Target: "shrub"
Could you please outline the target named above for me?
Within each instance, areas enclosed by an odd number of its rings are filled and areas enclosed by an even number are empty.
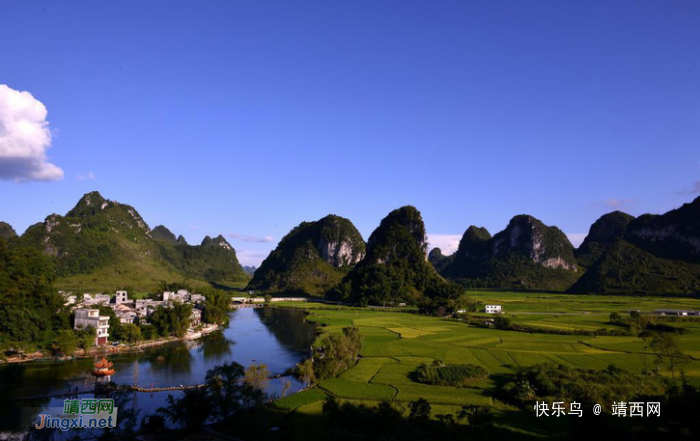
[[[488,374],[486,370],[480,366],[468,364],[462,364],[460,365],[423,365],[418,368],[415,374],[417,381],[426,384],[444,386],[453,386],[457,387],[466,385],[487,378]]]

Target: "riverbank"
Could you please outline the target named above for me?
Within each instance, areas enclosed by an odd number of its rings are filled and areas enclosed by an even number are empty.
[[[139,342],[134,344],[120,344],[116,346],[98,347],[91,348],[87,353],[81,349],[77,350],[72,356],[58,357],[53,357],[41,351],[10,357],[4,360],[0,360],[0,365],[6,364],[32,362],[63,362],[81,358],[88,358],[98,356],[107,356],[113,354],[140,352],[145,348],[153,347],[181,341],[185,341],[196,340],[212,333],[220,329],[220,326],[211,324],[213,325],[205,325],[200,331],[189,332],[183,337],[171,337]]]

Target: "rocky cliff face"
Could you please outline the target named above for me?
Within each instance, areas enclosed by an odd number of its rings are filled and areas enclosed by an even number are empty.
[[[334,267],[339,268],[347,266],[353,266],[359,262],[365,255],[365,244],[359,233],[349,220],[334,215],[330,215],[318,221],[319,230],[318,239],[316,243],[316,248],[323,260]]]
[[[303,222],[284,237],[275,249],[255,272],[254,276],[248,285],[248,289],[283,292],[294,292],[307,295],[322,295],[330,288],[338,283],[346,272],[365,256],[365,243],[358,231],[348,219],[333,215],[329,215],[315,222]]]
[[[692,202],[661,215],[646,214],[634,219],[627,217],[618,220],[614,228],[604,225],[607,236],[602,241],[597,231],[591,228],[591,239],[587,238],[582,245],[580,252],[586,251],[583,244],[592,244],[586,248],[591,249],[598,242],[605,242],[606,246],[599,250],[599,257],[592,261],[587,271],[571,288],[571,292],[594,293],[691,294],[700,292],[700,197]],[[624,221],[628,221],[621,235],[620,230]]]
[[[437,267],[443,276],[459,280],[467,286],[496,288],[527,289],[565,289],[573,284],[579,272],[570,242],[558,228],[547,226],[532,216],[521,215],[513,217],[507,227],[492,237],[485,228],[470,226],[463,236],[457,251]]]
[[[662,215],[645,214],[630,222],[626,230],[625,239],[640,248],[660,257],[675,259],[693,262],[700,262],[700,196],[693,201]]]
[[[526,215],[520,215],[514,217],[504,231],[497,234],[491,242],[493,256],[496,257],[513,252],[521,254],[546,268],[561,269],[577,271],[576,262],[573,253],[573,248],[565,234],[555,227],[549,227],[533,217]]]

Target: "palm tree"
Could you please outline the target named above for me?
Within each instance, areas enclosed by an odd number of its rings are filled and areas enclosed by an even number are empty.
[[[534,398],[536,395],[536,388],[527,380],[522,380],[517,383],[516,387],[517,397],[523,400],[528,400]]]

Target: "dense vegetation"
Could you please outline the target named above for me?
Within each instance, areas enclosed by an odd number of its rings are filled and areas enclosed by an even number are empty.
[[[462,386],[488,378],[488,372],[480,366],[469,364],[443,365],[440,361],[431,365],[423,365],[418,368],[415,375],[418,382],[432,385],[445,386]]]
[[[598,403],[607,404],[606,411],[611,412],[610,406],[613,402],[626,401],[632,401],[636,398],[646,396],[659,396],[664,394],[666,385],[656,377],[651,377],[628,371],[612,365],[603,370],[582,369],[547,363],[530,367],[515,375],[512,381],[504,385],[503,392],[521,400],[529,400],[538,398],[542,400],[550,399],[558,401],[570,402],[575,401],[583,404],[587,409]]]
[[[622,238],[628,225],[635,217],[619,211],[615,211],[602,216],[592,225],[588,234],[580,246],[575,252],[577,260],[581,266],[588,268],[596,262]]]
[[[257,289],[267,291],[295,293],[305,295],[320,296],[339,283],[345,274],[364,256],[365,250],[364,240],[352,223],[347,219],[333,215],[329,215],[319,220],[312,222],[303,222],[287,234],[263,262],[246,289]]]
[[[654,298],[482,292],[473,294],[488,303],[500,303],[500,298],[513,314],[501,317],[519,329],[524,323],[533,328],[568,331],[572,334],[550,334],[511,330],[509,326],[476,327],[461,321],[379,310],[305,305],[311,312],[309,319],[324,325],[324,332],[337,333],[351,324],[360,328],[364,341],[359,359],[340,375],[317,381],[318,387],[275,401],[276,407],[289,411],[289,417],[273,421],[286,431],[292,431],[296,420],[337,431],[330,434],[359,440],[372,435],[363,428],[356,428],[341,415],[371,424],[378,410],[388,417],[390,408],[400,411],[396,423],[385,422],[386,433],[373,425],[374,436],[406,436],[399,427],[409,419],[452,428],[452,437],[463,436],[464,426],[455,424],[469,421],[469,427],[480,426],[503,430],[496,439],[522,439],[532,435],[540,439],[588,439],[580,433],[606,440],[614,433],[616,439],[692,439],[697,427],[692,411],[683,411],[683,405],[696,406],[700,403],[695,385],[700,384],[696,356],[700,322],[689,317],[667,322],[625,312],[636,307],[648,311],[660,307],[697,309],[697,299]],[[490,375],[458,387],[417,382],[417,372],[444,364],[448,367],[463,364],[478,366]],[[612,402],[629,401],[662,401],[662,418],[619,418],[610,416]],[[585,403],[583,418],[534,418],[534,400],[551,402],[560,401]],[[612,317],[628,325],[639,323],[639,337],[626,333],[601,337],[574,335],[578,331],[623,328],[610,322],[610,310],[618,312]],[[590,400],[602,400],[603,414],[593,418]],[[590,311],[590,315],[558,315],[559,312]],[[285,432],[290,439],[302,439]],[[490,316],[473,312],[472,316]],[[322,430],[321,439],[329,439]]]
[[[642,249],[660,258],[700,264],[700,212],[700,196],[693,201],[661,215],[645,214],[631,221],[625,231],[625,240]]]
[[[207,371],[204,388],[186,390],[182,396],[178,398],[168,394],[166,407],[159,408],[157,412],[171,422],[190,429],[199,427],[206,422],[213,422],[220,421],[244,409],[259,406],[264,401],[266,394],[264,389],[265,383],[260,381],[257,377],[258,372],[267,373],[267,368],[263,365],[258,365],[253,369],[244,369],[242,365],[235,362],[226,362]]]
[[[405,302],[416,303],[421,300],[423,292],[429,289],[436,289],[446,283],[425,259],[427,248],[426,230],[420,212],[412,206],[406,206],[393,211],[382,220],[379,227],[371,234],[367,247],[367,256],[345,277],[343,284],[348,288],[343,290],[343,300],[350,300],[364,304],[389,305]]]
[[[472,226],[463,235],[459,248],[453,255],[445,256],[438,250],[431,253],[429,260],[442,275],[470,288],[566,291],[585,293],[693,294],[700,291],[700,197],[692,202],[662,215],[644,215],[636,218],[618,211],[604,215],[593,224],[588,235],[574,256],[573,248],[564,234],[557,227],[547,227],[534,217],[522,215],[514,217],[505,230],[492,237],[485,229]]]
[[[14,239],[18,236],[17,235],[15,231],[12,227],[12,226],[5,222],[0,221],[0,239],[10,242],[9,241]]]
[[[56,277],[53,260],[36,249],[25,247],[9,247],[5,240],[0,239],[0,349],[2,354],[31,351],[38,349],[58,355],[71,355],[78,349],[89,350],[94,346],[95,330],[91,328],[74,330],[72,326],[73,315],[69,307],[65,306],[63,297],[58,294],[53,284]],[[183,337],[189,327],[192,304],[176,304],[170,308],[158,307],[149,319],[139,324],[122,324],[111,307],[102,305],[98,306],[101,315],[110,317],[109,337],[111,341],[135,343],[145,339],[174,336]],[[229,295],[222,291],[209,288],[204,290],[206,300],[203,305],[203,321],[207,323],[224,324],[228,321]],[[190,288],[178,283],[170,284],[162,282],[160,288],[173,289]]]
[[[335,377],[342,372],[346,370],[356,362],[362,348],[363,340],[357,327],[352,326],[343,328],[342,333],[325,333],[315,342],[312,356],[297,366],[297,374],[305,383],[310,384],[320,380]]]
[[[112,290],[119,284],[128,284],[140,291],[147,291],[155,280],[177,281],[187,279],[201,282],[215,282],[223,285],[242,284],[249,278],[239,264],[234,250],[222,237],[205,240],[201,246],[190,246],[179,240],[174,243],[170,240],[172,233],[160,226],[153,235],[145,222],[133,207],[104,199],[97,191],[84,195],[75,207],[64,216],[53,214],[47,217],[45,221],[32,226],[12,244],[32,247],[51,256],[58,276],[56,283],[60,288],[84,290]]]
[[[549,227],[531,216],[521,215],[513,218],[505,230],[492,237],[485,228],[470,226],[462,237],[458,250],[452,255],[440,260],[436,267],[442,275],[455,280],[466,287],[479,288],[564,290],[571,286],[581,274],[577,270],[572,246],[564,234],[557,227]]]
[[[194,246],[179,242],[173,244],[165,240],[156,240],[164,259],[188,278],[193,279],[200,279],[225,285],[242,281],[248,279],[248,275],[239,264],[235,251],[222,235],[215,238],[205,237],[200,246]]]
[[[626,293],[649,294],[685,294],[700,293],[700,264],[662,258],[639,248],[624,240],[619,240],[570,288],[570,292],[583,293]]]
[[[0,348],[4,350],[43,347],[50,347],[60,331],[70,328],[68,313],[63,310],[63,300],[52,286],[55,278],[52,262],[41,253],[33,249],[25,248],[10,249],[4,240],[0,238]]]

